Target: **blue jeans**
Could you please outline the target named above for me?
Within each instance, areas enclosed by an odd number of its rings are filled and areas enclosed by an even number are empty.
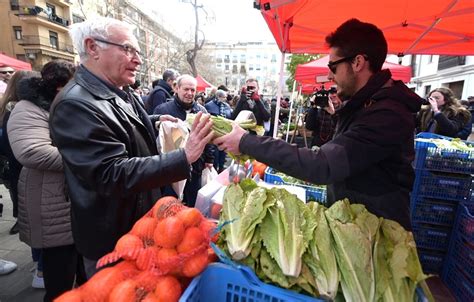
[[[42,249],[32,248],[31,247],[33,261],[37,262],[37,270],[42,272],[43,270],[43,264],[42,253]]]

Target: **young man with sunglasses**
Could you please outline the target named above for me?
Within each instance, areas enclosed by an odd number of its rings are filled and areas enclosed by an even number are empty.
[[[12,67],[6,66],[2,66],[4,67],[0,67],[0,95],[1,97],[4,93],[6,89],[7,85],[9,81],[13,75],[15,71]]]
[[[390,70],[380,70],[387,54],[387,43],[381,30],[374,25],[351,19],[342,24],[337,30],[326,37],[326,41],[329,47],[329,79],[337,83],[337,93],[343,102],[338,112],[339,119],[333,140],[325,144],[316,152],[290,145],[281,140],[250,135],[236,125],[230,134],[214,140],[219,148],[236,154],[245,153],[289,175],[317,184],[327,184],[329,204],[347,197],[351,202],[364,204],[368,210],[379,216],[397,221],[406,229],[411,230],[409,211],[409,193],[412,189],[414,174],[411,164],[414,158],[414,133],[415,125],[413,114],[419,110],[422,100],[401,82],[392,80]]]

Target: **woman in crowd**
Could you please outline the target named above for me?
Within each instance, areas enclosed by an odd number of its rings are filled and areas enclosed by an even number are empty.
[[[462,130],[471,119],[471,114],[465,107],[461,105],[460,101],[456,99],[452,91],[448,88],[441,87],[433,90],[430,92],[428,97],[429,105],[424,105],[418,114],[417,119],[418,125],[417,132],[429,132],[451,137],[456,137],[460,130]]]
[[[80,285],[85,279],[82,258],[77,252],[73,241],[71,229],[70,204],[67,198],[62,159],[58,150],[52,143],[50,136],[49,123],[49,111],[54,98],[59,91],[73,76],[75,69],[73,64],[65,61],[55,60],[46,64],[41,71],[41,77],[30,78],[21,81],[17,90],[20,100],[12,111],[8,125],[8,134],[14,155],[23,166],[18,184],[19,194],[19,215],[20,239],[32,247],[42,249],[44,283],[46,291],[44,301],[51,301],[64,292],[73,288],[75,279]]]

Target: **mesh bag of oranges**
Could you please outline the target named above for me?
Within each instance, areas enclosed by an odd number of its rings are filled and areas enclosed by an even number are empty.
[[[164,301],[178,301],[183,291],[193,277],[201,273],[211,261],[215,261],[216,257],[209,243],[217,239],[215,223],[204,218],[199,210],[187,207],[174,197],[167,196],[158,200],[152,209],[135,223],[132,229],[118,240],[113,251],[100,259],[97,264],[98,269],[106,266],[80,287],[64,294],[55,300],[60,302],[65,301],[124,301],[141,302]]]

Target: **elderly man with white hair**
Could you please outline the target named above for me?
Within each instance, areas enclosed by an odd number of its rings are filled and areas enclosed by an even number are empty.
[[[190,136],[184,148],[165,154],[158,154],[153,126],[141,102],[131,93],[121,90],[125,86],[134,83],[142,61],[138,41],[133,34],[133,28],[124,22],[109,18],[96,18],[72,25],[70,33],[74,45],[79,54],[81,62],[73,79],[61,90],[52,106],[50,116],[51,135],[63,158],[65,173],[72,210],[72,232],[78,251],[83,255],[86,272],[89,278],[96,272],[95,266],[98,259],[113,249],[118,239],[132,228],[134,223],[147,212],[161,195],[160,187],[187,178],[191,170],[191,164],[199,159],[206,145],[213,137],[212,124],[208,116],[199,115],[192,127]],[[177,120],[170,116],[161,116],[160,120]]]

